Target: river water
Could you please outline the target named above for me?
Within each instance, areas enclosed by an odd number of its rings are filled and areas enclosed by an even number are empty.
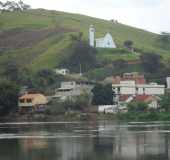
[[[27,122],[19,123],[0,123],[0,160],[166,160],[170,159],[170,122],[162,123],[164,122],[138,123],[122,123],[118,124],[113,121],[97,121],[93,122],[39,122],[25,123]]]

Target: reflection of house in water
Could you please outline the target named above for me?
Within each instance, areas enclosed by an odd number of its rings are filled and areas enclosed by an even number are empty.
[[[94,144],[95,150],[99,156],[97,157],[102,157],[103,155],[103,158],[106,157],[110,159],[112,158],[113,146],[114,133],[116,132],[116,128],[114,128],[114,126],[113,122],[109,123],[108,121],[104,122],[106,121],[100,121],[98,125],[98,131],[97,136],[94,140]]]
[[[26,138],[25,139],[21,139],[20,142],[22,144],[22,148],[24,151],[28,151],[38,149],[44,149],[48,148],[48,140],[46,139],[41,139],[43,138],[40,139]]]
[[[93,146],[92,139],[87,137],[78,137],[74,138],[68,137],[66,138],[58,139],[56,142],[57,149],[58,148],[60,148],[61,155],[59,159],[62,160],[78,160],[88,157],[89,154],[92,153],[93,153]]]
[[[168,159],[169,157],[169,147],[168,138],[163,136],[155,129],[153,131],[149,132],[148,133],[146,128],[145,130],[147,131],[142,131],[128,130],[123,132],[121,128],[120,129],[120,134],[116,138],[113,144],[114,144],[113,151],[113,158],[120,158],[128,160],[144,159],[151,158],[155,159],[160,156],[161,157],[164,159]]]

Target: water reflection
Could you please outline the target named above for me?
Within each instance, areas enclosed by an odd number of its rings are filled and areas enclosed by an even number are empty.
[[[111,121],[97,121],[99,122],[87,123],[58,123],[14,124],[0,124],[0,160],[46,160],[105,160],[103,159],[112,160],[169,160],[170,149],[169,144],[170,134],[169,130],[170,128],[170,124],[159,123],[155,124],[118,124]]]

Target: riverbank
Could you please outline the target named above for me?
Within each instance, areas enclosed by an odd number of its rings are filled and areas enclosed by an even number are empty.
[[[134,122],[139,122],[144,121],[142,122],[157,121],[170,121],[170,112],[145,112],[147,113],[141,112],[131,112],[127,113],[111,114],[107,114],[89,113],[71,113],[54,115],[44,114],[43,113],[39,114],[23,114],[23,115],[16,113],[18,114],[12,114],[8,116],[4,117],[1,117],[0,120],[2,122],[23,122],[42,121],[90,121],[107,120],[122,121],[127,122],[136,121]]]
[[[145,112],[147,113],[141,112],[135,112],[133,113],[129,113],[119,114],[116,116],[118,120],[123,121],[134,121],[138,122],[143,121],[149,122],[150,121],[170,121],[170,112]]]

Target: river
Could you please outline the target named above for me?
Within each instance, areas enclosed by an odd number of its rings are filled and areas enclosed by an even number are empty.
[[[117,123],[113,121],[96,121],[94,122],[35,122],[29,123],[25,122],[21,123],[0,123],[0,160],[166,160],[170,159],[170,122],[162,123],[164,122],[137,123],[133,122],[129,123]]]

